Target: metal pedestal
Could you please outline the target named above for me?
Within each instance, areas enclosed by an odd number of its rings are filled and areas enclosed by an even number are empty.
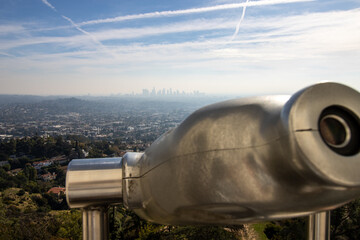
[[[86,240],[105,240],[109,238],[109,226],[108,207],[106,206],[98,206],[96,207],[92,207],[83,209],[82,221],[83,223],[83,239]]]
[[[328,212],[323,212],[314,214],[309,216],[308,235],[308,240],[330,240],[330,211],[326,211]]]

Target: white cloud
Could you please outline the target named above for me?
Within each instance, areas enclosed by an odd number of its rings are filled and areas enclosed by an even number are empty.
[[[251,80],[265,76],[275,84],[278,79],[290,79],[300,82],[302,78],[308,81],[323,80],[352,80],[360,74],[358,68],[360,56],[360,8],[355,10],[312,13],[294,16],[278,16],[255,18],[248,18],[241,27],[238,38],[228,43],[228,35],[224,34],[220,37],[189,40],[185,42],[171,43],[147,44],[145,38],[150,36],[188,31],[216,30],[232,29],[236,21],[227,19],[197,20],[159,26],[99,31],[90,33],[104,43],[108,40],[137,38],[137,44],[117,45],[107,45],[108,50],[115,53],[119,58],[111,58],[98,48],[87,47],[77,52],[64,52],[56,54],[36,54],[15,58],[0,58],[0,67],[3,72],[13,71],[15,76],[18,72],[36,70],[43,73],[47,76],[59,79],[65,74],[61,72],[66,70],[66,77],[76,76],[80,78],[97,79],[102,79],[104,74],[110,79],[123,79],[127,76],[148,79],[150,75],[155,79],[162,71],[179,82],[184,73],[200,78],[197,84],[201,85],[205,82],[200,79],[210,79],[212,85],[216,86],[216,79],[227,79],[227,85],[235,84],[238,78]],[[22,39],[34,43],[46,42],[57,45],[73,44],[78,47],[91,42],[86,35],[81,34],[69,37]],[[281,86],[290,87],[282,82]],[[253,87],[249,82],[250,86],[242,86],[248,88]],[[269,89],[273,89],[268,83]]]
[[[75,23],[74,23],[72,19],[63,15],[62,14],[62,18],[63,18],[69,22],[70,22],[71,25],[76,28],[76,29],[89,37],[90,37],[91,40],[101,48],[99,49],[105,52],[114,57],[118,57],[117,56],[109,51],[106,46],[105,46],[99,41],[97,37],[90,33],[84,30]]]
[[[248,18],[242,26],[238,40],[228,44],[235,46],[254,43],[277,43],[286,45],[291,43],[317,51],[324,48],[324,51],[333,51],[337,49],[353,49],[359,48],[360,9],[345,11],[314,13],[310,13],[302,15],[283,17],[285,16],[254,18]],[[66,37],[38,37],[15,40],[10,42],[6,40],[0,44],[0,48],[5,50],[11,48],[25,45],[40,44],[55,44],[79,46],[83,46],[91,40],[96,42],[112,40],[131,39],[137,38],[138,42],[145,41],[145,37],[160,35],[170,34],[195,31],[222,30],[231,30],[236,22],[234,20],[218,19],[199,19],[197,20],[180,22],[158,26],[137,28],[130,28],[103,30],[83,33],[91,36],[77,35]],[[226,44],[226,38],[204,39],[203,41],[207,44],[217,42],[220,44]],[[193,39],[194,43],[200,40]],[[184,44],[188,47],[188,42]],[[332,48],[328,48],[330,43]]]
[[[259,6],[271,5],[292,3],[301,2],[309,2],[315,0],[259,0],[261,1],[256,1],[240,3],[225,4],[207,7],[187,9],[156,12],[151,12],[149,13],[120,16],[112,18],[99,19],[82,22],[78,24],[79,26],[95,24],[106,23],[118,22],[130,20],[142,19],[151,18],[166,17],[183,15],[201,13],[223,10],[233,9],[246,7]]]
[[[13,24],[9,25],[0,25],[0,35],[5,35],[17,33],[22,32],[24,31],[24,27],[21,25],[16,25]]]
[[[116,29],[93,31],[95,32],[89,32],[85,31],[72,22],[77,29],[85,35],[77,35],[62,37],[34,37],[30,38],[28,37],[21,39],[10,41],[6,41],[0,42],[0,49],[4,50],[28,45],[43,44],[51,44],[72,45],[83,46],[91,41],[92,42],[103,45],[100,41],[113,40],[142,38],[152,36],[167,34],[187,32],[198,31],[203,31],[221,29],[232,29],[236,21],[229,21],[222,19],[202,20],[187,21],[153,27],[131,28]],[[64,16],[65,19],[69,21],[68,19]]]
[[[26,46],[32,45],[49,44],[70,45],[78,45],[82,41],[84,45],[88,43],[88,40],[86,36],[80,35],[75,35],[77,36],[67,37],[30,37],[18,39],[10,41],[6,40],[0,41],[0,49],[5,50],[12,50],[10,49]]]
[[[232,29],[236,22],[232,20],[231,21],[223,19],[210,19],[212,20],[204,19],[198,19],[196,20],[179,22],[175,23],[152,27],[132,28],[115,29],[95,32],[93,32],[94,35],[103,40],[126,39],[142,38],[150,36],[154,36],[158,35],[178,33],[188,32],[203,31],[215,30],[226,29]]]
[[[106,52],[115,57],[116,57],[113,53],[109,52],[107,48],[94,36],[90,33],[84,30],[70,18],[66,16],[62,15],[60,16],[67,21],[76,29],[87,36],[90,37],[91,40],[100,47],[101,50]],[[56,12],[57,12],[56,8],[52,5],[46,0],[42,0],[42,2],[52,9]]]
[[[8,57],[15,57],[12,55],[4,52],[0,52],[0,56],[1,55]]]

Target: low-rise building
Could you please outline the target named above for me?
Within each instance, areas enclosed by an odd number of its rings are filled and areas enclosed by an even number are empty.
[[[15,169],[14,169],[7,172],[9,175],[14,176],[15,176],[19,173],[23,171],[23,169],[19,168]]]
[[[4,166],[10,163],[7,161],[0,161],[0,167]]]
[[[45,161],[41,161],[35,162],[32,164],[33,166],[36,170],[40,170],[42,167],[46,167],[51,165],[52,163],[52,161],[48,160],[43,160]]]
[[[40,178],[44,181],[48,181],[55,180],[57,176],[58,175],[54,173],[56,172],[52,173],[47,173],[40,176]]]
[[[58,197],[62,194],[65,194],[66,192],[66,188],[62,187],[54,187],[50,189],[47,193],[49,193],[57,195]]]
[[[60,164],[63,164],[67,162],[68,160],[68,158],[64,155],[58,155],[60,156],[53,157],[50,159],[48,160],[52,162],[52,163],[56,163],[56,162]]]

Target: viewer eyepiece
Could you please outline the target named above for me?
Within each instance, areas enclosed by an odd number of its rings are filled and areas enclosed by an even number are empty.
[[[322,136],[325,143],[332,147],[337,148],[341,148],[347,145],[350,141],[351,137],[351,133],[350,129],[348,125],[344,119],[336,115],[332,114],[323,117],[320,121],[320,132]]]
[[[349,110],[339,106],[332,106],[325,109],[322,113],[319,119],[319,131],[322,138],[326,145],[331,149],[337,153],[344,156],[350,156],[354,155],[358,153],[360,148],[360,129],[359,122],[356,116]]]

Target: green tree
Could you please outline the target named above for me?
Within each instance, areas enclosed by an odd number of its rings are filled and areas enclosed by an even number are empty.
[[[31,154],[37,157],[43,158],[44,156],[45,158],[46,150],[45,152],[44,139],[38,136],[33,139],[34,143],[31,150]]]
[[[73,210],[63,213],[58,216],[58,220],[61,224],[57,233],[56,236],[62,238],[73,240],[78,240],[82,239],[82,227],[81,212],[78,210]]]
[[[8,161],[8,155],[6,153],[2,152],[0,152],[0,161]]]
[[[331,239],[360,239],[360,199],[357,199],[332,211],[331,212]],[[264,232],[270,240],[306,239],[307,229],[306,231],[307,218],[296,218],[294,219],[290,219],[279,221],[274,221],[266,225]]]
[[[31,153],[32,143],[31,139],[25,138],[24,138],[17,140],[16,149],[16,151],[19,153],[23,153],[27,155],[29,155]]]
[[[16,153],[16,139],[9,139],[11,140],[7,143],[6,147],[6,151],[8,155],[12,155]]]
[[[357,199],[341,207],[336,209],[331,212],[331,239],[360,239],[360,199]]]
[[[289,219],[278,221],[274,221],[266,225],[264,232],[268,239],[273,240],[305,240],[307,237],[307,229],[306,222],[307,224],[307,219],[306,217],[304,218],[299,218]]]
[[[0,191],[4,190],[11,187],[14,187],[16,184],[14,180],[14,177],[10,176],[3,168],[0,168]]]
[[[35,168],[28,164],[29,165],[26,165],[23,171],[25,175],[29,181],[36,181],[37,176],[37,172]]]
[[[177,239],[200,240],[208,240],[215,239],[213,240],[239,239],[235,232],[225,230],[224,227],[216,226],[167,226],[148,222],[141,219],[132,212],[127,210],[121,206],[117,206],[115,211],[111,211],[110,218],[110,239],[130,239],[153,240],[157,239],[170,240]]]

